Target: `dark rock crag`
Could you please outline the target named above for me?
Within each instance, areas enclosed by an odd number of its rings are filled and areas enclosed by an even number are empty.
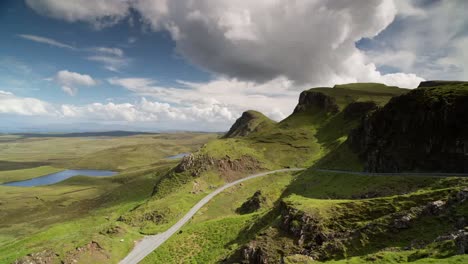
[[[367,116],[357,128],[351,132],[348,139],[353,150],[358,153],[365,164],[365,170],[372,172],[406,172],[410,171],[423,172],[443,172],[464,173],[468,172],[468,83],[458,83],[441,86],[431,86],[435,83],[422,84],[422,88],[416,89],[406,94],[394,98],[384,107]]]
[[[329,113],[335,114],[339,112],[339,107],[336,102],[335,98],[332,97],[320,92],[316,92],[310,90],[306,91],[303,91],[300,95],[299,101],[293,113],[298,113],[312,110],[313,111],[320,110]]]

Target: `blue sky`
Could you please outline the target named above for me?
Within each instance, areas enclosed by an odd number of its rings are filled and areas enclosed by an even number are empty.
[[[0,132],[21,131],[89,131],[118,129],[155,131],[172,130],[225,131],[243,111],[250,109],[261,111],[278,121],[290,114],[301,91],[310,87],[352,82],[379,82],[414,89],[420,81],[427,79],[468,79],[467,60],[468,24],[463,11],[467,6],[466,1],[379,0],[342,2],[333,0],[291,2],[286,0],[257,2],[218,0],[175,1],[157,0],[106,0],[86,1],[34,0],[18,1],[9,0],[0,2],[0,25],[2,37],[0,43]]]
[[[65,23],[37,14],[22,1],[8,1],[3,4],[0,20],[2,27],[2,40],[0,44],[0,51],[2,63],[0,70],[0,87],[21,96],[30,96],[54,103],[74,103],[83,104],[103,101],[111,98],[118,101],[124,101],[133,94],[124,88],[113,86],[106,82],[99,82],[99,89],[80,89],[79,96],[71,97],[57,89],[58,85],[44,79],[54,76],[57,71],[65,69],[71,71],[90,75],[97,79],[103,80],[113,77],[122,77],[135,76],[156,78],[161,85],[173,85],[176,79],[199,81],[205,81],[209,80],[209,74],[189,64],[174,52],[174,43],[167,32],[150,32],[144,29],[135,13],[132,26],[127,19],[114,26],[96,30],[86,22],[70,23]],[[92,50],[101,47],[121,49],[124,54],[120,59],[123,65],[115,72],[105,69],[106,64],[87,59],[88,57],[109,56]],[[75,48],[74,50],[36,42],[20,37],[22,34],[38,36],[55,40]]]

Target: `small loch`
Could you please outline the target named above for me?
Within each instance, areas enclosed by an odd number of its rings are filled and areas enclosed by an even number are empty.
[[[176,159],[180,159],[191,154],[192,153],[182,153],[175,155],[166,157],[166,159],[172,159],[172,160]]]
[[[59,172],[46,175],[27,180],[11,182],[5,183],[1,185],[5,186],[28,187],[48,185],[60,182],[65,180],[74,176],[77,176],[102,177],[112,176],[118,173],[113,171],[99,170],[65,170]]]

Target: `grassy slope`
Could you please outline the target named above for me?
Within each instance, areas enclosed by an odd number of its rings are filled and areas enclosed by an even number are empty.
[[[257,131],[245,137],[240,137],[214,140],[203,146],[197,154],[205,154],[218,159],[228,156],[232,159],[238,159],[244,156],[251,156],[260,162],[265,170],[291,166],[296,167],[310,166],[323,155],[329,146],[322,146],[335,140],[335,135],[328,139],[325,135],[340,123],[340,127],[350,129],[354,124],[344,122],[341,115],[335,118],[319,111],[311,111],[293,115],[277,124],[270,124],[267,129]],[[147,233],[156,233],[164,230],[170,226],[200,199],[216,187],[224,183],[225,179],[219,176],[216,171],[210,171],[203,173],[199,178],[194,179],[190,176],[177,175],[171,181],[178,184],[171,187],[168,195],[157,195],[143,205],[123,216],[127,223],[139,228],[140,232]],[[239,220],[238,228],[242,228],[252,222],[243,216],[239,218],[234,212],[233,206],[242,203],[248,196],[238,199],[237,195],[230,194],[229,196],[222,195],[209,205],[215,204],[213,207],[208,207],[207,212],[200,218],[204,220],[210,220],[212,225],[218,224],[223,225],[223,219],[215,220],[218,216],[230,216],[229,223]],[[374,93],[373,96],[377,97],[382,101],[391,99],[386,90],[384,94]],[[360,95],[368,97],[368,91],[356,91],[354,100],[358,100]],[[197,259],[204,259],[204,250],[193,255]],[[346,96],[346,91],[340,91],[335,96]],[[288,184],[284,184],[279,189],[280,194]],[[182,242],[178,241],[172,247],[176,247]],[[165,258],[160,256],[155,258],[161,261]],[[265,185],[267,189],[272,188],[271,184]],[[196,224],[203,226],[203,221]],[[195,217],[195,223],[199,217]]]
[[[243,232],[240,230],[246,230],[254,227],[256,220],[260,219],[270,211],[281,195],[283,190],[292,180],[294,176],[288,173],[280,173],[260,178],[254,179],[241,185],[235,186],[227,190],[216,197],[206,206],[201,209],[188,225],[183,228],[181,233],[173,237],[160,248],[147,257],[143,263],[178,263],[182,258],[185,262],[206,263],[213,263],[222,259],[228,256],[236,250],[240,245],[249,241],[252,237],[253,232]],[[259,189],[266,199],[260,211],[251,214],[243,215],[236,214],[236,209],[246,200],[254,194]]]
[[[106,179],[100,179],[81,177],[74,178],[55,186],[34,189],[41,195],[35,196],[23,194],[29,190],[18,190],[18,188],[9,188],[5,191],[9,194],[8,199],[3,198],[7,207],[3,208],[1,217],[2,221],[0,240],[0,262],[8,262],[32,252],[38,252],[44,249],[50,249],[63,256],[72,251],[77,247],[85,245],[91,241],[96,241],[105,248],[111,259],[114,263],[122,256],[121,252],[130,249],[134,243],[130,242],[139,235],[116,221],[120,214],[129,210],[145,200],[151,192],[151,183],[158,177],[153,173],[144,172],[131,175],[122,175]],[[121,232],[115,236],[106,234],[107,230],[114,226],[121,226]],[[121,238],[126,239],[126,243],[117,243]]]
[[[330,214],[329,208],[340,207],[344,204],[355,209],[357,205],[363,208],[396,206],[397,210],[402,210],[412,205],[438,199],[440,192],[444,193],[462,186],[467,186],[466,180],[453,178],[445,179],[432,177],[390,176],[375,177],[333,173],[316,172],[311,169],[295,177],[285,176],[279,181],[281,186],[267,184],[268,179],[259,180],[267,189],[272,188],[281,195],[274,196],[280,198],[271,204],[277,204],[281,200],[288,202],[299,210],[314,212],[318,210],[324,210]],[[354,170],[361,170],[362,166],[352,152],[344,144],[347,132],[358,123],[354,120],[349,122],[344,119],[341,112],[333,117],[313,112],[293,115],[266,131],[260,131],[247,137],[213,141],[204,147],[203,152],[216,157],[222,157],[226,155],[237,158],[243,155],[249,155],[262,161],[270,168],[290,165],[305,166],[311,165],[321,158],[329,160],[318,164],[324,167]],[[203,209],[182,232],[173,238],[146,259],[145,263],[163,262],[174,263],[182,257],[186,262],[215,262],[227,258],[243,244],[257,234],[269,235],[277,220],[269,207],[259,212],[246,215],[237,215],[234,209],[249,197],[246,193],[240,198],[244,186],[218,197]],[[383,106],[393,96],[407,92],[407,90],[373,84],[337,86],[333,89],[326,88],[312,89],[326,93],[335,97],[341,109],[351,102],[372,100]],[[406,262],[415,251],[396,251],[383,248],[372,248],[372,240],[368,245],[356,252],[357,256],[349,259],[350,263],[361,263],[366,262],[379,263]],[[413,237],[426,237],[430,240],[446,231],[449,226],[443,223],[426,222],[422,221],[419,228],[398,235],[382,238],[381,245],[391,245],[392,240],[399,242],[398,246],[402,247],[407,245]],[[448,257],[442,259],[423,258],[415,263],[458,263],[466,261],[466,257],[461,256]],[[271,237],[269,247],[281,247],[293,242],[281,237]],[[245,186],[251,186],[250,197],[255,189],[260,189],[258,183],[247,182]],[[294,261],[303,257],[287,259],[288,263],[304,263]],[[338,260],[337,263],[348,263],[348,260]],[[383,197],[363,200],[363,197]],[[419,197],[425,197],[422,201]]]
[[[145,259],[144,263],[177,263],[182,259],[187,262],[202,263],[213,263],[227,258],[247,242],[254,238],[256,234],[269,233],[270,226],[275,226],[276,217],[273,208],[282,199],[297,209],[310,213],[319,210],[330,217],[334,214],[332,208],[337,205],[347,206],[357,211],[356,202],[362,208],[383,208],[387,205],[407,208],[413,205],[413,195],[424,197],[425,201],[432,200],[430,193],[436,193],[440,190],[445,190],[447,186],[456,186],[462,184],[459,179],[443,179],[435,177],[415,177],[403,176],[399,177],[383,176],[379,177],[361,176],[337,173],[317,173],[312,170],[294,175],[288,174],[279,174],[249,181],[240,186],[233,187],[215,198],[196,215],[188,225],[183,228],[181,233],[176,235]],[[261,190],[268,197],[266,205],[258,212],[240,216],[235,210],[257,190]],[[400,202],[389,202],[384,198],[377,198],[361,200],[354,200],[358,197],[366,196],[370,192],[381,197],[389,197],[390,201],[401,199],[396,197],[407,197]],[[406,237],[420,237],[428,231],[422,224],[419,233],[407,233]],[[379,253],[389,258],[396,255],[400,258],[410,254],[406,252],[386,256],[392,252],[383,251]],[[386,239],[390,241],[403,238],[394,236]],[[277,236],[273,241],[280,238],[281,244],[288,240]],[[446,226],[442,225],[440,232],[445,230]],[[435,232],[431,232],[428,237],[433,237]],[[364,212],[355,211],[359,214],[365,215]],[[270,246],[279,242],[271,242]]]
[[[316,173],[310,170],[296,176],[288,174],[276,175],[250,181],[239,187],[235,187],[220,195],[211,202],[184,228],[182,233],[173,237],[157,251],[148,257],[147,262],[152,264],[156,260],[171,263],[183,258],[188,262],[214,262],[228,257],[241,246],[259,234],[268,237],[271,229],[275,226],[278,216],[274,206],[282,199],[292,202],[299,208],[313,208],[317,205],[323,206],[322,199],[329,204],[346,202],[351,203],[357,198],[369,195],[387,197],[418,191],[421,187],[427,192],[452,186],[467,185],[456,180],[419,177],[374,177],[339,174]],[[205,145],[200,152],[219,158],[229,155],[234,158],[249,155],[261,161],[266,169],[288,166],[309,166],[335,149],[343,147],[344,135],[338,128],[350,129],[354,124],[345,122],[341,117],[322,115],[313,112],[292,116],[267,131],[260,131],[244,138],[216,140]],[[164,230],[173,223],[202,197],[225,181],[217,173],[210,171],[205,173],[199,178],[192,178],[187,182],[181,184],[169,195],[157,196],[147,200],[143,198],[134,203],[123,203],[97,214],[96,219],[81,220],[89,234],[68,248],[81,244],[93,237],[101,238],[106,249],[111,251],[114,260],[128,252],[131,246],[130,240],[138,236],[137,232],[152,233]],[[117,239],[108,239],[95,234],[97,230],[89,227],[91,221],[96,221],[98,227],[100,223],[108,223],[104,216],[113,211],[111,220],[122,214],[125,221],[110,222],[127,230],[124,243],[116,243]],[[350,88],[361,90],[353,94],[353,98],[348,99],[349,90],[336,91],[340,107],[354,100],[368,100],[372,98],[382,104],[390,98],[386,87],[380,92],[369,94],[372,84]],[[239,216],[234,209],[259,189],[268,193],[268,203],[260,212]],[[381,251],[370,254],[378,254],[377,259],[405,258],[406,252]],[[57,235],[51,231],[43,235],[32,236],[39,241],[46,241]],[[293,242],[278,236],[278,241],[270,240],[271,246],[286,245]],[[22,241],[4,252],[11,253],[25,245]],[[354,163],[345,155],[344,162],[338,164],[344,167]],[[59,241],[65,241],[65,230],[58,232]],[[356,262],[364,260],[367,256],[358,257],[351,259]],[[146,181],[141,185],[150,186]],[[162,214],[163,222],[158,220]],[[149,215],[151,220],[146,220]],[[72,226],[62,225],[67,228]],[[402,92],[398,90],[395,94]]]
[[[260,130],[245,137],[213,141],[206,145],[202,152],[220,158],[226,155],[237,158],[243,155],[248,155],[254,157],[264,163],[266,168],[275,168],[289,166],[307,167],[337,148],[346,140],[347,133],[357,125],[357,120],[345,120],[342,112],[335,115],[326,114],[312,107],[309,111],[294,114],[267,129]],[[404,93],[409,90],[390,87],[380,84],[367,83],[363,84],[340,85],[333,88],[314,88],[309,91],[318,91],[334,97],[342,111],[350,102],[365,101],[374,101],[381,105],[385,104],[390,98]],[[359,167],[358,163],[353,167]]]

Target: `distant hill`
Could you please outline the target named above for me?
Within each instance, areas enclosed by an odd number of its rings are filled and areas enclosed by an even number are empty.
[[[224,136],[224,138],[229,138],[242,136],[246,136],[256,131],[271,128],[276,122],[270,119],[261,113],[253,110],[245,111],[240,118],[236,120],[236,121],[232,126],[228,132]]]
[[[13,134],[16,135],[26,137],[107,137],[122,137],[138,135],[142,135],[157,134],[157,133],[144,132],[122,131],[108,131],[106,132],[90,132],[68,133],[17,133]]]
[[[235,168],[237,174],[242,174],[238,170],[244,167],[251,168],[253,163],[257,167],[268,168],[295,167],[305,167],[310,166],[340,147],[346,140],[348,133],[358,125],[363,116],[388,102],[392,98],[406,93],[411,90],[374,83],[361,83],[357,84],[339,85],[332,87],[313,88],[301,93],[296,107],[293,113],[285,119],[279,122],[274,122],[260,112],[254,111],[245,111],[221,139],[210,142],[205,145],[181,166],[195,175],[199,175],[204,170],[209,170],[217,164],[229,164]],[[353,164],[354,169],[362,170],[362,165],[354,153],[346,157],[346,166]],[[223,168],[222,174],[229,178],[229,173]],[[350,153],[347,149],[339,153]]]

